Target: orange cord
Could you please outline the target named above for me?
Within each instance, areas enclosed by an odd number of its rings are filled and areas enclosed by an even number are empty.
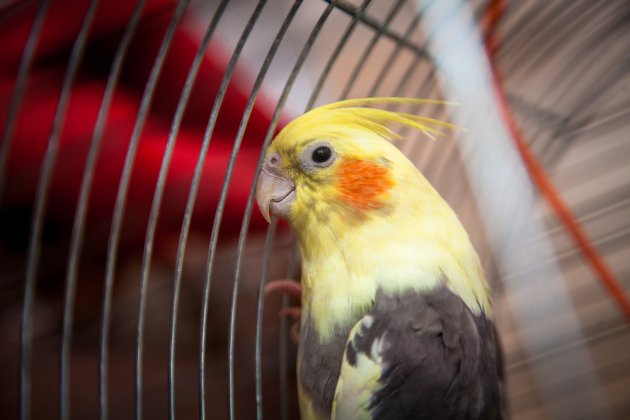
[[[593,245],[582,227],[563,200],[539,162],[530,150],[511,113],[503,89],[499,74],[495,67],[493,58],[497,48],[496,27],[505,9],[506,0],[493,0],[488,7],[482,21],[482,27],[486,29],[486,49],[491,65],[493,81],[493,87],[503,118],[533,181],[555,212],[581,251],[587,261],[598,275],[600,280],[617,303],[622,312],[630,323],[630,304],[620,283]]]

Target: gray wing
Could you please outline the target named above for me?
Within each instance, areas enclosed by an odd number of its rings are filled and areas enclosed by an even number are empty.
[[[444,287],[435,291],[423,294],[412,292],[389,297],[379,292],[374,307],[354,326],[347,343],[333,405],[333,418],[418,419],[506,419],[501,355],[493,323],[482,314],[478,316],[473,315],[460,298]]]

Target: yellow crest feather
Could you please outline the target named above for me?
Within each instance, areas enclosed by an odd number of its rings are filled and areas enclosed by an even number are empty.
[[[440,128],[458,128],[452,124],[435,119],[407,113],[381,109],[373,107],[395,104],[420,105],[430,104],[447,105],[452,103],[439,100],[391,97],[377,97],[373,98],[362,98],[345,100],[324,105],[311,110],[289,123],[282,131],[278,137],[297,132],[311,132],[315,138],[320,131],[320,137],[342,137],[342,133],[348,130],[366,130],[383,138],[390,141],[400,139],[400,135],[391,129],[393,124],[400,124],[422,132],[432,139],[445,134]]]

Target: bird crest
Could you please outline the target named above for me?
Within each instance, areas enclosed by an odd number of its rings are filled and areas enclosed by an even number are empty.
[[[323,105],[307,112],[289,123],[279,134],[278,138],[286,136],[291,137],[298,133],[300,138],[324,138],[333,139],[346,137],[350,131],[367,133],[376,135],[389,141],[400,140],[401,136],[392,128],[397,124],[417,130],[434,139],[439,136],[445,135],[444,128],[453,129],[458,127],[450,123],[424,116],[378,108],[378,106],[395,105],[452,105],[452,103],[440,100],[390,97],[377,97],[375,98],[362,98],[345,100]]]

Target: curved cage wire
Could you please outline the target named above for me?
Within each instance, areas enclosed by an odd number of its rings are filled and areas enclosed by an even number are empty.
[[[254,207],[254,188],[264,149],[287,121],[314,106],[349,97],[398,96],[444,99],[458,105],[409,107],[406,111],[453,121],[464,129],[435,141],[404,130],[400,147],[456,211],[471,236],[493,288],[497,323],[503,345],[510,409],[513,418],[628,418],[630,414],[630,330],[623,304],[629,285],[630,211],[630,7],[626,1],[367,0],[197,1],[182,0],[92,1],[28,0],[0,4],[1,56],[0,236],[1,336],[0,408],[4,418],[298,418],[294,345],[290,339],[291,320],[277,315],[294,297],[263,294],[264,285],[272,279],[299,279],[299,257],[287,224],[275,220],[268,226]],[[619,282],[618,292],[604,278]]]

